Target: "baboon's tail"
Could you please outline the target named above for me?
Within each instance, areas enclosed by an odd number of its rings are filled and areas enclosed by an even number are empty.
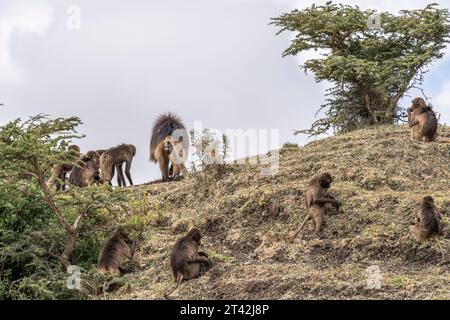
[[[305,219],[302,224],[292,237],[289,239],[291,243],[293,243],[299,234],[306,224],[311,218],[308,213],[308,215]]]
[[[153,126],[152,131],[150,145],[150,161],[157,162],[157,159],[154,154],[156,149],[163,139],[164,140],[168,136],[172,134],[175,130],[180,129],[186,129],[181,119],[177,116],[171,113],[166,113],[160,115],[156,120]]]
[[[165,299],[169,300],[173,300],[173,298],[171,296],[179,287],[183,280],[183,275],[181,273],[177,273],[176,280],[177,284],[175,289],[168,293],[164,294]]]

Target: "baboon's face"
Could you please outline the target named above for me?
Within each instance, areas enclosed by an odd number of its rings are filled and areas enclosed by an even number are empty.
[[[189,233],[189,236],[200,245],[201,244],[201,240],[202,236],[200,231],[197,229],[196,228],[192,229]]]
[[[423,198],[422,203],[425,205],[430,206],[434,205],[434,200],[431,196],[427,196]]]
[[[320,178],[320,183],[321,187],[325,189],[329,189],[331,187],[332,179],[331,175],[328,173],[324,173]]]
[[[98,163],[97,161],[90,158],[84,158],[83,160],[85,168],[89,173],[91,179],[90,179],[92,183],[99,183],[101,180],[100,172]]]
[[[122,227],[120,227],[115,230],[114,235],[116,237],[122,239],[127,242],[130,241],[130,240],[127,233],[126,232]]]
[[[164,150],[167,155],[170,155],[173,149],[173,147],[170,137],[167,137],[164,141]]]
[[[413,111],[417,109],[417,108],[421,108],[426,107],[426,105],[425,101],[421,98],[414,98],[416,99],[412,100],[412,105],[411,110]]]
[[[97,163],[99,163],[100,159],[100,158],[99,154],[95,151],[89,151],[86,155],[86,157],[96,162]]]

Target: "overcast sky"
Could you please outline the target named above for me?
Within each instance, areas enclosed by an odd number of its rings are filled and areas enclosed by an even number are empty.
[[[100,0],[40,0],[18,1],[0,0],[0,100],[6,107],[0,109],[0,123],[40,113],[56,116],[79,116],[84,124],[79,130],[88,136],[78,143],[84,152],[93,149],[104,149],[124,142],[136,145],[137,153],[132,170],[135,182],[140,183],[160,178],[159,170],[155,164],[148,162],[148,147],[150,131],[154,119],[162,112],[171,111],[182,117],[188,128],[192,128],[195,121],[202,121],[205,127],[223,129],[280,129],[280,145],[287,141],[304,144],[307,137],[293,137],[292,130],[310,127],[316,111],[323,101],[324,84],[316,84],[312,75],[305,75],[298,67],[307,56],[282,58],[281,53],[289,45],[290,35],[275,36],[275,26],[269,26],[270,18],[291,10],[327,1],[261,0],[148,0],[144,1]],[[443,60],[435,64],[426,78],[425,88],[436,110],[441,113],[443,122],[450,123],[450,53]],[[364,8],[397,11],[402,8],[423,8],[429,1],[379,0],[375,1],[340,1],[345,3],[358,4]],[[80,9],[80,29],[76,28],[73,5]],[[450,7],[450,0],[437,2],[443,7]],[[409,106],[409,97],[402,102],[402,106]]]

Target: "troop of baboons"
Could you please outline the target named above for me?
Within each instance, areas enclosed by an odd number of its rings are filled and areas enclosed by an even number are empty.
[[[130,171],[133,158],[136,154],[136,148],[129,144],[123,144],[106,150],[90,151],[85,155],[81,155],[78,146],[70,146],[68,152],[72,160],[78,157],[78,163],[57,164],[52,169],[48,185],[49,189],[56,184],[56,190],[65,190],[66,175],[70,172],[69,183],[76,186],[83,187],[98,183],[111,183],[114,173],[117,172],[117,182],[119,186],[126,186],[123,170],[123,166],[125,162],[125,173],[130,184],[133,185]],[[188,173],[185,164],[189,146],[186,128],[180,118],[173,114],[169,113],[158,116],[153,126],[150,142],[150,160],[159,164],[163,183],[179,177],[181,173],[186,177]],[[341,202],[331,195],[329,191],[334,178],[328,173],[322,173],[312,179],[309,184],[305,194],[305,205],[307,213],[305,219],[298,229],[288,239],[291,243],[295,240],[308,221],[312,221],[314,228],[315,235],[320,237],[324,222],[327,217],[334,215],[341,214]],[[198,229],[194,228],[186,235],[177,240],[171,252],[170,262],[177,290],[182,281],[196,278],[209,269],[211,265],[207,255],[199,251],[202,235]],[[124,258],[133,259],[137,241],[131,241],[124,229],[119,227],[104,245],[99,256],[98,265],[99,271],[111,273],[119,277],[123,272],[122,265]],[[435,112],[421,98],[417,98],[412,101],[412,107],[408,109],[408,123],[411,130],[411,139],[423,142],[434,142],[437,137],[438,122]],[[442,217],[435,205],[432,197],[428,196],[423,199],[416,223],[410,227],[410,232],[416,241],[423,241],[431,239],[437,239],[444,260],[444,255],[438,238],[443,235]],[[166,294],[166,299],[171,295]]]

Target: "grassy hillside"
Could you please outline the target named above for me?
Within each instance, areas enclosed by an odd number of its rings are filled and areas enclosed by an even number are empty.
[[[407,127],[394,126],[359,131],[312,143],[303,148],[293,146],[282,148],[280,172],[274,176],[262,176],[257,166],[229,166],[225,175],[219,180],[200,173],[183,181],[135,187],[131,192],[146,195],[145,209],[140,218],[150,217],[150,222],[144,233],[145,241],[141,244],[137,257],[140,265],[135,272],[124,277],[125,286],[106,297],[121,299],[157,299],[174,287],[169,261],[170,250],[176,239],[193,226],[197,226],[205,233],[203,248],[213,260],[213,268],[201,278],[183,283],[177,294],[177,298],[192,299],[411,299],[450,299],[450,263],[440,263],[440,253],[436,242],[418,244],[408,235],[408,228],[415,218],[417,209],[423,196],[432,195],[443,213],[446,232],[445,249],[446,261],[450,261],[450,143],[441,143],[450,140],[450,127],[440,127],[440,143],[426,144],[410,141]],[[321,240],[313,236],[311,224],[307,226],[295,244],[287,244],[284,239],[305,217],[304,192],[312,176],[328,170],[336,179],[330,191],[342,201],[344,214],[329,218]],[[381,290],[368,290],[366,284],[367,278],[366,267],[379,265],[383,277]]]

